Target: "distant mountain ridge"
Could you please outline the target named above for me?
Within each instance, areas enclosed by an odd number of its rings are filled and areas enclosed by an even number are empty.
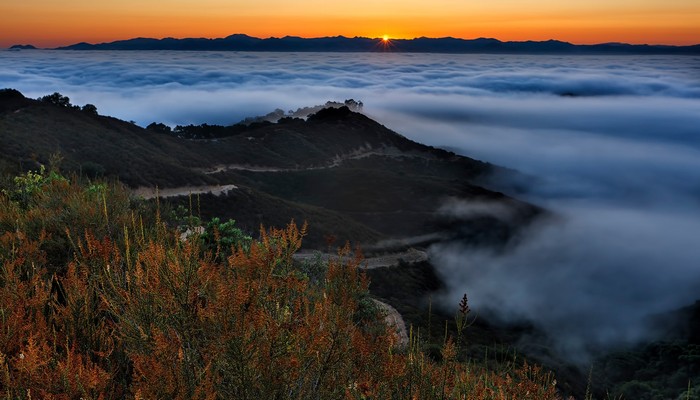
[[[201,51],[259,51],[282,52],[389,52],[434,53],[557,54],[661,54],[700,55],[700,44],[688,46],[653,45],[637,45],[621,43],[606,43],[590,45],[577,45],[557,40],[537,41],[502,41],[491,38],[463,39],[450,37],[436,38],[392,39],[388,41],[364,37],[349,38],[344,36],[309,38],[290,36],[279,38],[274,37],[262,39],[242,34],[236,34],[221,38],[165,38],[161,39],[149,38],[136,38],[96,44],[83,42],[56,49],[61,50],[178,50]]]

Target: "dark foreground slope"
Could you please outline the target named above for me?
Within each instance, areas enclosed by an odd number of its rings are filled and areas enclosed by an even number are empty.
[[[24,98],[19,92],[7,90],[0,93],[0,165],[8,172],[37,168],[59,154],[62,170],[89,176],[115,177],[133,188],[167,188],[184,196],[185,203],[189,193],[203,193],[198,202],[202,215],[236,219],[242,227],[255,232],[260,224],[281,226],[293,217],[297,220],[308,220],[311,229],[306,244],[311,247],[323,247],[325,235],[367,244],[381,239],[413,236],[433,233],[470,236],[474,240],[499,242],[512,233],[513,228],[538,212],[536,208],[474,184],[476,180],[492,172],[495,166],[411,141],[361,114],[343,108],[323,110],[306,119],[284,119],[278,123],[258,123],[236,129],[234,134],[214,139],[186,139],[145,129],[128,122],[50,103]],[[466,222],[438,212],[443,203],[455,199],[502,202],[516,211],[512,220],[506,221],[487,218],[473,218]],[[218,196],[203,194],[220,185],[235,185],[236,189]]]

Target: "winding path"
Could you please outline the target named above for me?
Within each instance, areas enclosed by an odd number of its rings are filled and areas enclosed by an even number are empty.
[[[348,153],[336,155],[326,164],[314,166],[291,168],[286,168],[245,164],[220,164],[208,169],[199,169],[199,171],[205,174],[210,175],[233,170],[256,172],[294,172],[320,170],[329,169],[339,167],[344,161],[366,158],[372,156],[382,156],[394,158],[410,156],[420,156],[416,154],[407,155],[394,147],[386,147],[374,148],[369,145],[364,147],[360,147]]]
[[[399,266],[402,262],[410,264],[422,262],[428,260],[428,254],[424,251],[411,248],[406,251],[388,254],[380,256],[364,258],[361,262],[358,268],[366,269],[385,268]],[[320,254],[321,261],[326,262],[330,260],[338,260],[339,256],[335,254],[303,251],[293,255],[293,258],[298,261],[313,261]]]
[[[226,194],[230,191],[239,188],[235,185],[230,184],[226,185],[215,185],[193,186],[186,186],[174,188],[163,188],[163,189],[147,187],[139,187],[131,191],[136,196],[146,199],[152,199],[157,197],[161,198],[165,198],[183,196],[188,196],[194,194],[203,194],[210,193],[218,196],[222,194]]]

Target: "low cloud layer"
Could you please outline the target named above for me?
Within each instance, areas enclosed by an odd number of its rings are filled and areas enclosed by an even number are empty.
[[[700,61],[697,57],[440,55],[418,54],[283,54],[249,53],[0,51],[0,87],[13,87],[34,98],[57,90],[78,104],[93,103],[103,113],[145,125],[156,120],[168,124],[211,123],[228,124],[281,107],[285,110],[351,98],[364,101],[366,113],[395,130],[415,140],[516,169],[531,176],[525,198],[555,212],[559,217],[531,226],[520,243],[504,255],[471,249],[459,243],[444,244],[430,249],[450,289],[444,304],[455,305],[466,291],[475,309],[487,310],[506,320],[529,319],[557,340],[554,345],[580,362],[590,347],[632,343],[653,333],[645,323],[647,316],[687,304],[700,298]],[[480,204],[451,202],[441,212],[468,215],[483,212],[502,215],[504,211]]]
[[[407,111],[422,116],[439,116],[441,121],[493,116],[484,106],[470,112],[466,107],[471,103],[480,105],[482,100],[511,100],[522,104],[520,119],[526,119],[531,97],[562,95],[593,97],[635,96],[692,99],[700,98],[697,59],[689,57],[595,57],[404,54],[354,54],[200,52],[0,51],[0,86],[16,88],[32,98],[57,90],[77,103],[94,103],[103,113],[145,124],[156,120],[170,124],[205,123],[233,123],[252,115],[263,115],[277,108],[292,109],[323,103],[328,100],[361,99],[371,112],[381,115],[383,111]],[[436,109],[433,100],[447,99],[452,107]]]
[[[700,296],[700,271],[696,269],[698,259],[697,234],[700,230],[700,220],[684,213],[598,204],[582,204],[560,203],[558,210],[564,218],[553,221],[543,221],[529,228],[524,234],[525,240],[503,253],[472,249],[457,243],[439,245],[431,249],[431,254],[451,288],[450,295],[442,300],[454,307],[460,290],[469,293],[475,304],[486,315],[496,316],[506,322],[532,321],[551,338],[558,353],[567,355],[571,361],[585,363],[595,350],[634,343],[664,332],[668,327],[650,325],[649,316],[691,303]]]

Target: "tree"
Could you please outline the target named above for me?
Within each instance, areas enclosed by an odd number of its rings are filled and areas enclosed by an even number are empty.
[[[82,111],[87,113],[91,115],[98,115],[97,107],[95,105],[91,104],[85,104],[81,109]]]
[[[157,133],[171,134],[172,133],[172,129],[168,126],[162,123],[159,123],[153,122],[147,126],[146,129]]]
[[[54,94],[44,96],[38,99],[41,101],[63,107],[73,107],[68,96],[64,96],[57,92],[52,93]]]

